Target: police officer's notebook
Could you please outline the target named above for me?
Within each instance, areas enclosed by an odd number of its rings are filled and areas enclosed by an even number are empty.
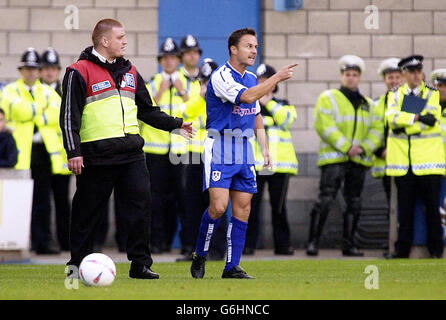
[[[404,97],[402,106],[401,111],[416,114],[420,113],[424,108],[427,102],[427,99],[425,99],[418,97],[414,95],[405,95]]]

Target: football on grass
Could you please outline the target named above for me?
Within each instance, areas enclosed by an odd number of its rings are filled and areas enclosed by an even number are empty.
[[[85,257],[82,261],[79,268],[79,274],[82,281],[85,285],[90,286],[108,286],[112,284],[116,276],[116,268],[114,263],[112,259],[106,255],[99,253],[94,253]]]

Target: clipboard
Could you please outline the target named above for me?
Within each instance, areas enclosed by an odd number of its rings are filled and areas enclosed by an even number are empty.
[[[424,99],[414,95],[405,95],[403,99],[403,101],[401,111],[415,114],[419,114],[424,108],[427,102],[427,99]]]

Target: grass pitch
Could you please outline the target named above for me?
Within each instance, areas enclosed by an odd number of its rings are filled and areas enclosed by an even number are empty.
[[[80,281],[78,289],[69,290],[65,288],[64,265],[0,265],[0,299],[144,299],[181,300],[185,299],[252,300],[262,299],[266,300],[287,299],[446,299],[446,259],[433,260],[298,260],[276,261],[242,261],[242,266],[249,274],[254,276],[255,280],[236,280],[220,279],[224,262],[207,262],[205,279],[192,279],[189,271],[190,263],[155,263],[152,269],[160,274],[160,280],[136,280],[128,278],[129,264],[117,264],[117,277],[111,287],[86,287]],[[370,275],[364,272],[368,265],[376,266],[379,273],[379,289],[365,289],[366,278]]]

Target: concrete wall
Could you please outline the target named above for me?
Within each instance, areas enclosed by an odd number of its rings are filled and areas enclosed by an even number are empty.
[[[63,66],[67,66],[76,60],[82,50],[91,44],[91,32],[96,22],[103,18],[116,18],[125,24],[129,43],[127,51],[128,56],[138,68],[143,77],[149,79],[157,70],[156,56],[158,48],[157,32],[158,28],[158,0],[35,0],[31,1],[19,0],[0,0],[0,81],[12,81],[18,77],[17,66],[21,56],[27,47],[34,47],[41,53],[49,46],[54,47],[61,56],[61,62]],[[65,21],[72,12],[64,13],[68,5],[75,5],[79,11],[79,30],[66,30]]]

